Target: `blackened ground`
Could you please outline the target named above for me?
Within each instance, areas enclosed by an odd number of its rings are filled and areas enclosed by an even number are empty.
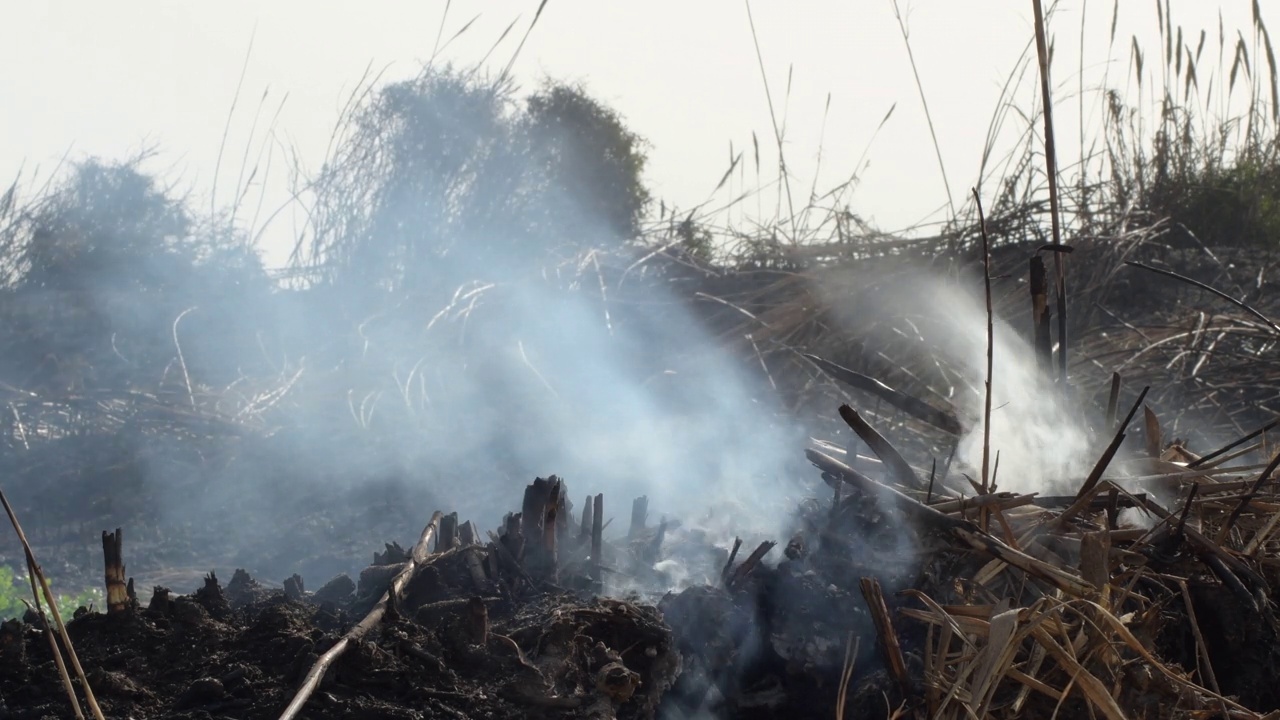
[[[1280,644],[1269,624],[1222,585],[1215,583],[1194,582],[1188,584],[1197,619],[1216,678],[1224,695],[1237,697],[1248,707],[1266,710],[1280,709]],[[1181,622],[1172,629],[1182,636],[1186,647],[1183,667],[1197,668],[1194,637],[1186,638],[1190,633],[1189,622]]]
[[[583,601],[550,594],[518,603],[485,598],[492,627],[487,641],[473,642],[459,631],[472,600],[432,602],[384,627],[342,656],[301,714],[307,718],[396,718],[649,717],[680,666],[669,631],[654,609],[610,600]],[[242,574],[224,589],[211,579],[200,591],[114,618],[91,612],[67,626],[95,693],[107,717],[156,718],[277,718],[309,668],[355,621],[368,603],[345,597],[348,607],[287,599],[282,592],[262,590]],[[57,676],[48,645],[36,623],[9,622],[0,631],[0,719],[14,720],[70,716],[68,703]]]

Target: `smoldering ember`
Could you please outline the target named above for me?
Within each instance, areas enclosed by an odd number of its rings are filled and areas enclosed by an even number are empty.
[[[149,157],[73,162],[48,186],[16,181],[0,199],[0,497],[14,531],[0,545],[0,718],[1026,718],[1280,718],[1280,492],[1277,471],[1280,199],[1274,63],[1258,63],[1241,34],[1226,89],[1170,42],[1161,76],[1166,104],[1154,130],[1115,92],[1096,148],[1067,172],[1054,153],[1046,35],[1038,1],[1026,113],[1003,105],[996,121],[1025,125],[1024,142],[936,227],[886,234],[854,214],[851,182],[802,203],[783,175],[756,193],[780,209],[772,222],[734,223],[733,207],[674,210],[644,187],[644,141],[583,87],[550,82],[532,92],[474,70],[435,66],[408,80],[360,86],[343,115],[327,162],[297,187],[308,214],[287,269],[265,270],[242,206],[205,215],[147,171]],[[1201,112],[1231,88],[1251,98],[1242,122]],[[760,158],[734,154],[720,187]],[[1258,14],[1253,31],[1273,57]]]

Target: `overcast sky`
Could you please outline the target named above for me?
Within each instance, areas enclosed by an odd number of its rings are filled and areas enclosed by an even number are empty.
[[[390,80],[414,75],[432,52],[446,6],[441,0],[369,0],[359,3],[324,0],[225,0],[221,2],[47,0],[9,4],[0,31],[1,177],[49,173],[62,155],[120,157],[148,145],[163,153],[152,167],[208,203],[216,161],[242,69],[246,72],[217,181],[220,203],[228,201],[247,152],[272,162],[249,193],[252,206],[264,199],[258,223],[289,200],[286,147],[312,169],[321,164],[340,106],[370,64]],[[769,152],[773,131],[745,3],[740,0],[551,0],[514,66],[517,79],[529,85],[543,75],[583,81],[652,144],[649,180],[657,195],[684,208],[704,202],[728,165],[731,146],[749,149],[753,130]],[[846,179],[865,151],[869,163],[852,208],[889,231],[937,217],[947,198],[891,0],[754,0],[750,5],[776,110],[786,115],[786,150],[797,192],[808,192],[822,150],[819,191]],[[1033,36],[1030,0],[902,0],[911,42],[957,203],[975,181],[986,132],[1004,82]],[[1096,84],[1110,59],[1112,78],[1125,77],[1131,35],[1156,54],[1156,3],[1122,0],[1115,51],[1107,50],[1112,2],[1063,2],[1050,30],[1056,38],[1054,79],[1064,94],[1077,86],[1082,11],[1086,20],[1084,58],[1086,84]],[[478,61],[514,19],[521,19],[490,61],[500,67],[509,59],[540,0],[454,0],[444,21],[445,38],[478,15],[475,23],[443,55],[463,65]],[[1192,48],[1201,28],[1210,31],[1205,54],[1217,55],[1218,10],[1223,13],[1229,43],[1238,28],[1251,40],[1249,0],[1172,2],[1174,22],[1185,27]],[[295,231],[295,213],[284,212],[266,231],[270,260],[279,262]],[[1058,114],[1061,138],[1077,138],[1078,105],[1064,104]],[[1026,84],[1016,100],[1027,109],[1035,104],[1034,88]],[[878,136],[875,129],[895,102],[897,109]],[[1080,145],[1062,140],[1066,153]],[[776,153],[764,159],[776,168]]]

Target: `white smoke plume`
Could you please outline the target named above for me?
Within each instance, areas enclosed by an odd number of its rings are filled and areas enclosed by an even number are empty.
[[[903,336],[910,338],[908,348],[913,366],[930,365],[944,369],[931,387],[953,405],[969,427],[957,446],[955,469],[969,472],[981,467],[987,355],[987,318],[980,276],[945,277],[925,270],[902,270],[871,292],[860,293],[857,307],[845,296],[847,278],[826,288],[826,295],[847,328],[876,328],[866,343],[895,341],[900,349]],[[991,457],[1000,456],[996,482],[1000,490],[1054,494],[1073,489],[1095,460],[1090,439],[1072,402],[1038,369],[1032,347],[1014,328],[997,316],[994,323],[991,431]]]

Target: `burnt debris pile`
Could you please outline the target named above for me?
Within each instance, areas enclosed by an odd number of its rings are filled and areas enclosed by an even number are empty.
[[[622,514],[599,493],[576,505],[561,477],[539,478],[526,487],[522,505],[492,531],[437,511],[410,549],[390,542],[355,579],[340,574],[313,591],[297,574],[270,588],[239,569],[225,585],[211,572],[190,595],[136,587],[125,571],[128,549],[120,531],[103,535],[107,602],[101,611],[83,609],[66,621],[34,611],[0,628],[0,718],[65,715],[70,696],[109,717],[562,717],[587,718],[942,717],[1262,718],[1280,704],[1274,682],[1280,626],[1272,596],[1280,561],[1280,500],[1271,475],[1280,463],[1244,464],[1262,431],[1202,456],[1163,439],[1157,417],[1146,411],[1141,452],[1124,445],[1143,397],[1126,417],[1105,424],[1114,433],[1074,493],[1057,496],[999,490],[998,471],[975,481],[962,472],[922,472],[849,405],[839,414],[876,458],[817,442],[806,452],[830,492],[789,510],[790,535],[757,543],[719,537],[672,519],[651,522],[647,498],[636,498]],[[630,515],[624,532],[613,519]]]

